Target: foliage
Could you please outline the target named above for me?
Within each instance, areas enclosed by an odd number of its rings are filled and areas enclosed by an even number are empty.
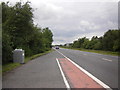
[[[102,41],[103,49],[104,50],[115,51],[119,51],[120,49],[120,43],[119,45],[120,41],[119,43],[120,39],[119,37],[120,35],[120,30],[109,30],[109,31],[105,33],[103,39],[102,38],[103,43]]]
[[[44,52],[50,49],[53,40],[52,39],[53,35],[50,29],[48,28],[43,28],[43,29],[38,27],[33,24],[33,11],[32,7],[31,7],[29,2],[24,3],[18,2],[13,6],[9,6],[9,2],[6,3],[2,2],[2,30],[3,36],[2,45],[3,45],[2,49],[3,53],[2,57],[3,61],[3,64],[10,63],[8,62],[12,61],[12,51],[17,48],[21,48],[25,50],[25,54],[26,56],[30,56],[36,54]]]
[[[120,51],[120,37],[119,39],[120,34],[120,30],[116,30],[118,29],[114,30],[108,30],[103,36],[98,38],[97,36],[94,36],[90,39],[92,40],[87,39],[86,37],[80,38],[72,43],[72,47],[75,48],[91,49],[95,50],[99,50],[112,51],[116,52]]]

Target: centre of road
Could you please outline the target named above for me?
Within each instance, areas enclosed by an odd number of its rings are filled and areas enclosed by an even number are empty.
[[[67,57],[57,50],[56,50],[57,52],[61,54],[61,55],[65,57],[66,58],[56,58],[58,65],[59,63],[59,68],[61,69],[62,75],[67,88],[71,88],[69,87],[74,88],[100,88],[104,90],[106,89],[111,90],[112,90],[109,86],[105,84],[94,76],[84,69],[71,60]],[[69,80],[70,86],[68,83]],[[65,77],[66,75],[67,79]],[[65,76],[64,74],[65,72]],[[67,80],[68,78],[68,82]]]

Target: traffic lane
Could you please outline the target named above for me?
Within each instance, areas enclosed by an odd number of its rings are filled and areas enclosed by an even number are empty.
[[[63,57],[63,56],[57,53],[55,52],[57,51],[54,51],[48,54],[37,58],[31,61],[26,64],[22,65],[22,66],[15,69],[11,71],[4,76],[3,77],[3,88],[65,88],[65,85],[63,79],[59,70],[59,68],[55,59],[56,59],[56,57],[64,58]]]
[[[118,66],[117,62],[116,64],[110,62],[104,61],[99,58],[96,58],[92,56],[87,55],[83,55],[83,54],[78,52],[78,50],[76,54],[75,53],[76,49],[74,52],[74,54],[72,54],[73,49],[71,52],[71,50],[68,50],[62,49],[63,53],[77,63],[85,69],[94,75],[101,80],[105,81],[110,82],[110,86],[115,87],[119,86],[118,85]],[[70,54],[66,55],[68,51],[69,51]],[[94,58],[91,58],[92,57]]]
[[[100,58],[95,57],[97,56],[93,57],[95,56],[90,56],[82,55],[84,54],[78,51],[76,53],[76,49],[75,51],[71,50],[59,49],[59,51],[71,59],[86,70],[92,74],[105,83],[109,85],[109,86],[113,88],[117,88],[118,86],[118,63],[116,62],[117,63],[113,63],[106,61],[103,60]]]
[[[100,58],[103,60],[110,61],[111,62],[112,60],[113,63],[116,62],[118,63],[118,59],[119,57],[118,56],[106,55],[95,53],[88,52],[90,53],[85,55],[87,55],[90,56],[88,55]],[[85,51],[84,53],[86,53]]]
[[[72,52],[72,54],[75,53],[75,54],[78,53],[83,55],[87,55],[90,56],[88,55],[96,57],[95,56],[97,57],[104,58],[108,59],[113,60],[116,62],[118,62],[118,58],[120,58],[120,57],[116,56],[109,55],[105,55],[97,53],[88,52],[76,50],[71,50],[73,49],[69,50],[71,49],[66,49],[60,48],[60,50],[64,50],[70,52],[68,53]]]
[[[73,64],[74,66],[71,66],[70,64],[67,65],[67,63],[63,62],[65,66],[66,67],[66,64],[68,68],[66,68],[66,72],[65,73],[69,74],[67,76],[70,76],[69,78],[71,77],[70,83],[72,79],[72,82],[73,82],[72,85],[75,85],[76,87],[75,82],[76,82],[76,84],[78,84],[77,86],[79,87],[79,84],[78,83],[80,83],[82,79],[82,88],[84,86],[86,87],[86,85],[91,85],[92,84],[92,82],[89,82],[89,80],[87,80],[87,77],[86,78],[84,76],[88,75],[88,77],[90,77],[98,83],[103,87],[107,89],[111,90],[110,87],[85,70],[85,69],[84,69],[77,64],[71,60],[63,54],[61,52],[57,51],[59,53],[66,58],[64,58],[71,62],[71,64]],[[86,75],[83,76],[80,74],[81,73],[81,71],[84,72]],[[74,79],[76,79],[76,80],[73,80],[73,78],[71,76],[73,76],[73,77],[76,76]],[[75,65],[78,68],[75,70],[75,68],[74,68]],[[79,79],[81,78],[81,80],[79,81]],[[63,60],[63,59],[60,59],[60,60]],[[79,71],[76,70],[79,69]],[[79,73],[79,76],[78,76],[78,73]],[[79,79],[76,79],[76,78],[79,78]],[[80,87],[81,87],[81,84],[80,84]],[[63,71],[65,70],[64,68]],[[56,59],[58,61],[58,59]],[[68,65],[70,65],[69,67]],[[76,80],[78,81],[76,82]],[[85,80],[85,82],[83,82]],[[86,85],[84,85],[86,83]],[[87,86],[88,88],[89,86]],[[75,75],[75,74],[77,74]],[[70,68],[71,67],[71,68]],[[74,68],[74,69],[73,68]],[[70,72],[69,71],[70,71]],[[72,72],[71,72],[72,71]],[[80,72],[79,71],[80,71]],[[81,77],[82,77],[82,78]],[[68,79],[69,80],[69,79]],[[84,83],[84,84],[83,84]]]
[[[96,54],[98,55],[94,54],[96,53],[86,52],[75,50],[63,49],[59,49],[62,50],[64,52],[70,53],[69,54],[74,56],[75,54],[77,58],[78,57],[79,59],[80,56],[85,57],[93,57],[94,60],[94,58],[98,58],[97,61],[98,59],[101,63],[101,60],[103,62],[104,61],[108,61],[108,63],[111,63],[111,61],[113,66],[114,64],[113,68],[115,65],[118,65],[118,57],[117,56],[113,57],[111,55],[111,57],[108,55]]]
[[[118,67],[118,58],[117,56],[104,55],[100,54],[93,53],[89,52],[85,52],[76,50],[62,49],[59,49],[65,52],[66,50],[68,54],[69,52],[69,54],[74,56],[75,54],[77,58],[78,57],[79,59],[80,56],[85,57],[93,57],[93,60],[95,57],[96,60],[95,61],[99,60],[101,63],[101,61],[104,62],[109,61],[107,62],[111,64],[110,66],[113,65],[112,67],[116,67],[115,68]],[[96,59],[97,58],[99,59]],[[113,63],[111,63],[111,62],[112,62]],[[116,65],[117,65],[117,66],[116,66]]]
[[[105,62],[109,63],[108,67],[109,66],[114,68],[111,70],[118,72],[117,69],[118,71],[118,57],[116,56],[105,55],[92,53],[90,52],[86,52],[75,50],[65,50],[64,53],[65,51],[69,52],[69,54],[74,56],[75,54],[76,56],[76,57],[80,58],[80,56],[85,57],[89,58],[87,57],[93,58],[91,60],[95,62],[97,61],[98,64],[98,59],[101,63]],[[64,50],[64,49],[63,48],[63,50]],[[97,60],[94,60],[95,59]]]

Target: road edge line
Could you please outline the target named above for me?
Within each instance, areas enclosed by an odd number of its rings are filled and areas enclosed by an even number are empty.
[[[63,54],[57,50],[56,51],[62,55],[72,63],[86,74],[94,80],[99,84],[105,88],[109,90],[112,90],[109,86],[104,83],[93,75],[81,67],[70,59]]]
[[[56,59],[57,63],[59,68],[64,81],[65,85],[67,89],[68,90],[70,90],[70,86],[64,74],[59,62],[57,58]]]

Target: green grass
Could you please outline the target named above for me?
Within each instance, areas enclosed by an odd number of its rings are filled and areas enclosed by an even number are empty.
[[[2,66],[2,71],[3,73],[11,70],[21,65],[22,64],[16,63],[10,63]]]
[[[3,74],[8,71],[13,70],[13,69],[22,65],[24,64],[16,63],[9,63],[2,66],[2,72]],[[25,63],[29,62],[31,60],[46,54],[52,52],[54,50],[49,50],[51,51],[46,51],[46,52],[34,55],[30,57],[26,57],[25,59]]]
[[[31,60],[41,56],[51,52],[52,51],[54,50],[49,50],[51,51],[46,51],[46,52],[34,55],[30,57],[26,57],[25,59],[25,63],[26,63]]]
[[[61,47],[64,48],[76,50],[85,51],[86,52],[90,52],[102,54],[107,55],[120,56],[120,53],[118,52],[105,51],[99,50],[93,50],[87,49],[75,48]]]

